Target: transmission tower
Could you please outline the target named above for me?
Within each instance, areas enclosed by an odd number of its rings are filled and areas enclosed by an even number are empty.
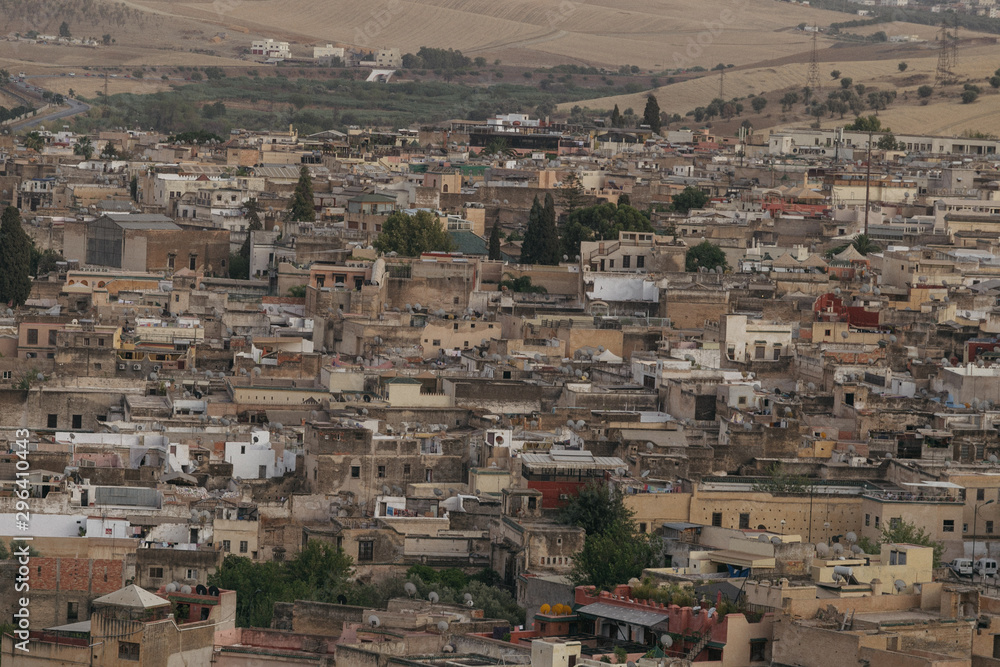
[[[957,13],[954,18],[954,32],[949,41],[949,67],[954,68],[958,65],[959,24],[957,15]]]
[[[720,68],[719,94],[718,95],[719,99],[725,100],[725,82],[724,78],[725,70]]]
[[[940,46],[936,72],[935,82],[939,83],[950,78],[951,73],[949,65],[950,59],[949,35],[946,22],[942,21],[941,29],[939,37]]]
[[[814,31],[812,37],[812,48],[811,59],[808,71],[807,85],[813,92],[818,92],[820,88],[820,81],[818,61],[818,48],[817,44],[818,32],[818,27],[814,27]]]

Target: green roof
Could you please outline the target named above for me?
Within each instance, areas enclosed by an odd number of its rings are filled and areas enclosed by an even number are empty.
[[[455,244],[454,252],[459,252],[464,255],[483,256],[488,256],[489,252],[488,247],[488,240],[468,230],[449,230],[448,233]],[[514,258],[505,253],[501,253],[501,258],[506,261],[514,261]]]

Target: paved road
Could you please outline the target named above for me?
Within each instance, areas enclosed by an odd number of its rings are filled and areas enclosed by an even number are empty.
[[[88,111],[91,107],[84,103],[68,97],[63,97],[69,108],[58,108],[37,116],[10,125],[7,127],[20,130],[33,127],[45,122],[71,117]],[[30,85],[19,80],[5,90],[25,102],[35,103],[23,95],[31,90],[40,87]]]

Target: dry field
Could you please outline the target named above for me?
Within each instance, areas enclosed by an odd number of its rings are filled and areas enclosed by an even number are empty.
[[[95,97],[98,90],[103,93],[104,87],[104,77],[84,77],[79,74],[75,77],[42,77],[31,79],[32,83],[56,93],[68,95],[70,88],[78,95],[85,97]],[[180,81],[164,81],[157,77],[140,79],[108,78],[108,91],[110,95],[123,93],[144,94],[149,94],[171,89],[172,85],[179,85]]]
[[[360,5],[353,0],[232,0],[192,2],[166,2],[154,0],[130,0],[129,5],[227,27],[237,24],[249,30],[306,43],[335,42],[371,47],[392,46],[415,52],[421,45],[460,49],[466,53],[501,59],[508,65],[539,65],[570,62],[615,68],[625,63],[652,69],[699,65],[708,66],[721,62],[744,63],[789,55],[809,48],[806,35],[785,29],[803,22],[827,23],[844,19],[846,15],[770,0],[623,0],[376,0]]]

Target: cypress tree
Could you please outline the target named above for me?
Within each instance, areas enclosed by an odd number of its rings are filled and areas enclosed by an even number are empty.
[[[27,299],[31,290],[30,268],[31,260],[31,241],[22,226],[19,210],[12,206],[7,206],[0,218],[0,302],[5,303],[12,307],[21,306]]]
[[[539,253],[536,263],[552,265],[558,264],[560,259],[559,248],[559,238],[556,223],[556,216],[554,200],[550,193],[546,193],[544,205],[542,209],[540,229],[541,233]]]
[[[660,110],[657,99],[654,95],[650,94],[647,98],[644,114],[644,124],[648,125],[654,133],[659,134],[661,130],[661,119]]]
[[[315,212],[312,183],[308,170],[304,164],[301,168],[299,179],[289,206],[289,219],[293,221],[301,221],[310,222],[315,221]]]
[[[543,241],[542,226],[543,207],[536,196],[531,207],[526,231],[522,244],[520,260],[520,264],[534,264],[539,263],[540,254]]]
[[[616,104],[613,110],[610,118],[611,126],[616,128],[623,127],[624,123],[622,115],[617,104]]]
[[[499,223],[495,223],[492,228],[488,244],[488,259],[493,260],[499,260],[502,258],[501,251],[501,243]]]

